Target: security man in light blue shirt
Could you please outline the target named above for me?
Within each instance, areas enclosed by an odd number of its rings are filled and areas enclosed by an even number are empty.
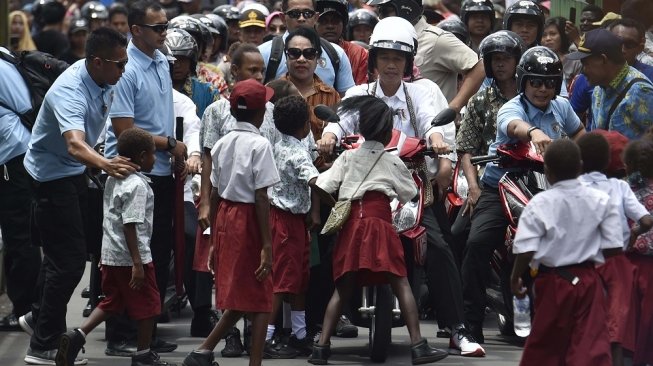
[[[165,12],[158,2],[147,0],[134,2],[130,7],[128,20],[132,36],[126,51],[130,61],[125,70],[125,74],[116,87],[114,104],[109,115],[111,122],[108,127],[105,153],[108,157],[117,155],[116,138],[125,130],[135,126],[143,129],[153,135],[157,150],[154,168],[148,175],[154,195],[153,231],[151,241],[151,248],[157,285],[160,290],[162,309],[169,277],[169,266],[173,242],[173,232],[172,228],[175,191],[171,158],[175,157],[175,172],[185,177],[186,147],[182,141],[177,141],[174,137],[173,87],[167,57],[158,49],[163,48],[169,23]],[[135,332],[125,332],[125,328],[130,328],[119,323],[107,322],[107,354],[129,353],[130,349],[121,347],[130,338],[135,336]],[[158,339],[153,340],[152,350],[156,352],[172,352],[178,345]]]
[[[531,142],[539,153],[543,153],[552,140],[567,136],[576,139],[584,134],[584,128],[567,99],[558,96],[563,85],[562,64],[557,55],[546,47],[537,46],[525,51],[517,67],[517,82],[520,93],[501,107],[497,117],[497,135],[495,141],[489,148],[489,154],[495,154],[498,145],[521,142]],[[478,342],[483,340],[482,328],[485,312],[486,275],[489,271],[490,257],[495,248],[503,244],[508,221],[505,217],[498,189],[499,179],[509,170],[498,167],[495,163],[489,163],[481,180],[482,191],[472,215],[471,228],[461,269],[463,281],[463,293],[465,308],[465,319],[469,324],[474,337]]]
[[[333,87],[342,95],[350,88],[355,85],[350,62],[342,47],[332,43],[333,48],[337,51],[340,62],[336,80],[335,78],[336,74],[332,63],[325,48],[322,46],[322,58],[317,67],[315,72],[320,79],[326,84]],[[289,33],[299,27],[309,27],[314,28],[318,18],[318,13],[314,10],[313,0],[291,0],[282,2],[287,8],[283,10],[285,14],[285,20],[287,28],[287,32],[282,36],[285,45],[285,40]],[[258,47],[268,68],[273,40],[264,43]],[[281,59],[274,79],[281,77],[287,73],[286,57],[285,52],[281,52]]]
[[[113,99],[113,87],[121,77],[127,60],[125,37],[113,29],[100,28],[91,33],[86,43],[86,57],[72,65],[58,77],[47,93],[35,123],[24,163],[26,169],[35,181],[36,208],[35,215],[44,254],[41,275],[44,280],[36,308],[41,310],[31,313],[34,329],[25,361],[31,364],[54,364],[60,336],[66,331],[66,307],[83,274],[87,255],[84,221],[87,216],[87,183],[83,172],[88,167],[102,169],[112,176],[122,178],[135,171],[138,167],[122,157],[107,160],[93,149],[104,126]]]
[[[31,134],[13,111],[24,113],[31,109],[31,101],[28,88],[15,66],[6,61],[0,61],[0,123],[0,228],[5,247],[5,270],[9,297],[13,305],[13,312],[0,320],[0,330],[16,330],[19,317],[30,311],[31,305],[36,299],[35,287],[41,262],[40,250],[32,244],[30,236],[30,211],[32,200],[32,180],[22,164]],[[8,50],[0,47],[0,51],[9,54]]]

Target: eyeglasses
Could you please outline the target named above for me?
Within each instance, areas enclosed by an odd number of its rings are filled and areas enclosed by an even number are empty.
[[[541,78],[532,78],[528,80],[531,87],[538,89],[543,85],[548,89],[554,89],[557,85],[557,80],[555,79]]]
[[[167,30],[169,25],[168,21],[167,23],[155,24],[135,24],[139,26],[148,28],[155,32],[160,34]]]
[[[302,16],[306,19],[308,19],[314,17],[316,13],[316,11],[309,9],[305,9],[303,10],[290,10],[285,13],[285,15],[289,16],[289,17],[294,19],[298,19]]]
[[[94,57],[103,60],[103,61],[115,64],[120,70],[124,69],[128,61],[128,59],[120,60],[111,60],[92,55],[91,57]]]
[[[289,48],[285,51],[289,59],[293,60],[297,60],[298,59],[302,56],[307,60],[313,60],[317,57],[318,53],[318,50],[314,48],[306,48],[302,50],[303,49],[295,48]]]

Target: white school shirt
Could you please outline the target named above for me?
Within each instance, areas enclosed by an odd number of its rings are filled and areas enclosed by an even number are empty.
[[[330,169],[320,174],[316,181],[316,185],[329,193],[333,193],[339,189],[339,195],[338,200],[354,200],[362,198],[366,191],[377,191],[386,195],[391,199],[398,198],[400,202],[404,203],[413,198],[417,193],[417,188],[409,171],[401,160],[397,156],[384,152],[384,146],[378,141],[365,141],[358,149],[346,151],[337,158]],[[377,158],[379,162],[372,168]],[[360,181],[364,181],[359,188]],[[381,159],[377,156],[382,153]]]
[[[578,179],[556,182],[550,189],[536,195],[527,205],[519,219],[519,224],[513,246],[513,253],[517,254],[535,251],[531,267],[536,268],[541,264],[551,267],[557,267],[591,261],[598,263],[604,263],[602,249],[622,248],[623,239],[620,230],[614,230],[621,225],[618,209],[607,194],[582,185]]]
[[[272,147],[267,139],[260,135],[258,128],[247,122],[236,122],[234,128],[216,143],[211,152],[213,167],[211,174],[211,183],[218,191],[220,197],[233,202],[250,203],[255,203],[255,191],[262,188],[269,187],[279,182],[280,178],[275,164]]]
[[[630,237],[630,226],[627,219],[637,222],[642,218],[649,214],[648,210],[641,204],[626,181],[613,178],[607,178],[603,173],[597,172],[590,172],[580,176],[579,179],[584,185],[598,190],[608,194],[612,202],[616,205],[619,212],[621,224],[621,229],[623,237],[623,249],[626,250]]]
[[[191,99],[185,95],[173,89],[173,96],[174,114],[175,118],[179,117],[183,117],[183,141],[187,148],[187,151],[189,156],[193,153],[200,153],[200,143],[199,138],[200,120],[196,113],[197,107]],[[184,187],[184,201],[194,203],[191,187],[192,174],[188,174]]]

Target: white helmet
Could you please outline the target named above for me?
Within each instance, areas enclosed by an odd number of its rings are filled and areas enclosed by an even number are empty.
[[[399,17],[387,17],[380,20],[374,28],[373,32],[370,38],[370,54],[368,60],[368,68],[370,73],[373,73],[375,68],[376,49],[389,49],[407,53],[407,58],[406,69],[403,75],[408,76],[412,75],[413,61],[415,55],[417,51],[417,34],[412,24],[403,18]]]

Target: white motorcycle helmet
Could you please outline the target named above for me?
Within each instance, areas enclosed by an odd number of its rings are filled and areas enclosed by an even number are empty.
[[[379,21],[375,27],[370,38],[370,44],[368,63],[368,69],[370,73],[374,73],[376,60],[377,49],[388,49],[406,53],[407,59],[406,66],[404,73],[405,78],[412,75],[414,57],[417,51],[417,36],[414,28],[412,24],[406,20],[400,17],[388,17]]]

